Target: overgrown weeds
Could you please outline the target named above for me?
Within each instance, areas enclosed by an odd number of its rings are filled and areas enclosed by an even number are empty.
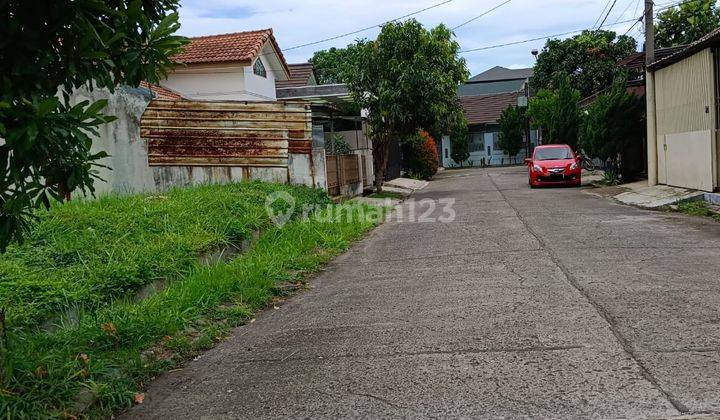
[[[0,255],[0,296],[10,304],[7,310],[7,325],[27,328],[63,321],[56,315],[69,311],[73,314],[87,310],[91,311],[114,299],[125,296],[158,279],[174,280],[188,273],[195,266],[198,256],[219,247],[248,238],[252,232],[268,227],[271,222],[264,208],[267,194],[279,190],[287,191],[295,198],[298,208],[304,204],[324,204],[328,202],[324,193],[310,188],[283,186],[259,182],[246,182],[224,186],[205,186],[174,190],[162,195],[112,196],[95,201],[78,201],[56,206],[50,210],[38,213],[39,221],[23,245],[10,247],[4,255]]]
[[[700,200],[695,201],[690,201],[682,202],[677,205],[677,211],[690,215],[695,216],[710,217],[716,220],[716,221],[720,221],[720,213],[716,212],[711,209],[706,201]]]
[[[68,294],[82,307],[75,325],[65,325],[52,332],[16,322],[7,332],[8,353],[6,360],[8,379],[0,393],[0,416],[7,418],[61,418],[106,416],[119,409],[128,407],[143,397],[138,392],[157,374],[178,365],[191,356],[212,346],[234,327],[247,321],[253,313],[275,297],[287,291],[286,284],[302,285],[304,275],[317,270],[377,223],[379,209],[353,205],[334,205],[326,208],[324,217],[296,218],[282,227],[276,227],[255,210],[264,205],[266,193],[277,188],[286,188],[300,201],[325,202],[327,197],[314,191],[253,183],[222,187],[206,187],[169,193],[165,198],[133,197],[123,204],[120,198],[53,209],[58,215],[46,215],[33,236],[35,244],[48,247],[39,261],[48,261],[48,256],[73,255],[64,251],[71,246],[69,238],[80,238],[102,255],[96,259],[78,247],[73,248],[80,257],[71,264],[54,264],[56,270],[72,267],[76,270],[66,273],[66,281],[51,286]],[[156,254],[158,266],[174,272],[175,280],[164,289],[139,302],[116,290],[126,290],[127,283],[117,282],[117,277],[94,273],[91,269],[99,267],[117,253],[139,257],[142,252],[166,248],[147,243],[181,238],[179,246],[185,254]],[[265,229],[260,237],[247,253],[229,261],[207,266],[196,264],[197,251],[259,228]],[[84,232],[86,225],[102,232],[102,241],[109,246],[93,245],[98,237]],[[27,244],[13,251],[23,259],[9,261],[31,261]],[[122,249],[113,240],[129,247],[139,244],[143,251]],[[114,264],[135,263],[137,258],[125,258]],[[69,274],[88,273],[92,282]],[[89,305],[83,305],[87,295],[96,300]],[[174,257],[188,263],[176,265]],[[77,212],[81,221],[68,216]],[[184,205],[197,205],[198,209],[187,209]],[[60,220],[71,223],[63,229]],[[204,221],[201,213],[214,220]],[[175,217],[185,217],[185,221],[175,221]],[[166,203],[157,207],[148,203]],[[38,296],[33,302],[43,303]]]
[[[603,172],[603,177],[601,181],[602,184],[608,186],[615,186],[619,184],[620,183],[620,179],[618,176],[617,172],[613,170],[607,170]]]

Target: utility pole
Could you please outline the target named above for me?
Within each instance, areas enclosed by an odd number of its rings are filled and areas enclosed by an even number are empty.
[[[532,152],[531,147],[531,134],[529,117],[527,111],[529,108],[530,93],[529,78],[525,84],[525,89],[526,105],[523,117],[525,128],[524,126],[526,145],[526,149],[525,158],[529,158]]]
[[[655,50],[654,21],[653,0],[645,0],[645,10],[644,14],[645,28],[645,40],[646,62],[647,67],[654,62],[655,58]]]
[[[653,14],[653,0],[645,0],[645,10],[644,14],[645,26],[646,90],[647,154],[647,159],[648,185],[653,186],[658,184],[658,149],[656,115],[656,103],[654,73],[648,68],[655,61],[655,44]]]

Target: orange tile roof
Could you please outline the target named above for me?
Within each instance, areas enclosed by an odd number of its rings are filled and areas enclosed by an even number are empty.
[[[176,92],[158,85],[151,84],[145,81],[140,82],[140,87],[148,89],[153,93],[156,99],[167,100],[185,100],[182,96]]]
[[[274,48],[280,61],[289,75],[290,73],[283,55],[274,37],[272,29],[259,30],[188,38],[190,42],[185,47],[185,51],[173,58],[178,62],[186,64],[203,63],[225,63],[238,62],[249,63],[259,56],[265,43],[270,41]]]

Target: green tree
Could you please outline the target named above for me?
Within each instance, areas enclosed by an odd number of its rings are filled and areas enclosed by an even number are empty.
[[[498,142],[500,147],[511,159],[517,155],[522,150],[524,143],[524,137],[526,122],[524,109],[517,106],[510,106],[501,113],[499,122],[500,129]]]
[[[179,27],[176,0],[87,0],[83,1],[63,0],[37,2],[17,0],[0,1],[0,125],[0,164],[3,168],[0,192],[0,249],[4,249],[12,240],[19,239],[31,221],[34,208],[50,205],[51,201],[67,199],[72,191],[79,190],[92,193],[96,162],[107,154],[91,152],[92,137],[99,126],[114,119],[101,112],[107,101],[72,103],[71,93],[82,86],[88,89],[104,88],[112,90],[119,84],[136,86],[142,81],[156,82],[173,67],[172,56],[180,52],[186,40],[173,34]]]
[[[616,81],[610,91],[599,95],[596,99],[588,108],[580,130],[580,144],[584,151],[592,156],[605,160],[609,159],[618,164],[623,179],[628,180],[637,175],[643,168],[643,139],[645,135],[645,103],[643,99],[627,92],[625,79],[621,78]]]
[[[542,90],[534,97],[530,101],[527,114],[535,127],[541,127],[543,131],[543,141],[547,143],[566,144],[575,147],[577,143],[579,126],[581,122],[581,116],[578,104],[580,97],[580,93],[571,87],[569,77],[562,77],[556,84],[557,88],[553,90]]]
[[[468,160],[470,156],[469,147],[469,132],[466,122],[461,122],[454,127],[449,136],[450,138],[451,151],[450,156],[457,165],[463,166],[464,162]]]
[[[377,39],[373,41],[359,41],[349,67],[344,71],[343,77],[355,101],[363,108],[369,111],[368,122],[373,140],[373,150],[376,172],[376,189],[381,192],[390,144],[414,136],[421,128],[431,133],[438,131],[438,127],[446,125],[448,116],[455,115],[458,105],[456,94],[457,86],[469,76],[464,59],[458,57],[459,45],[453,38],[452,32],[442,24],[428,31],[417,20],[412,19],[402,22],[393,22],[384,25]]]
[[[720,26],[720,13],[715,0],[694,0],[683,2],[677,7],[672,7],[658,14],[655,26],[655,36],[656,46],[660,48],[682,45],[691,43],[697,40],[709,32]]]
[[[345,48],[332,48],[315,52],[313,56],[309,61],[314,67],[315,74],[318,84],[331,84],[344,83],[343,76],[346,72],[347,67],[352,64],[352,55],[355,51],[355,45],[352,44]]]
[[[553,39],[548,40],[538,57],[531,80],[531,85],[536,92],[542,89],[554,89],[554,82],[562,77],[569,76],[571,86],[580,92],[582,98],[604,89],[612,83],[622,70],[617,66],[617,62],[635,51],[637,46],[634,38],[624,35],[617,37],[614,31],[584,31],[580,34],[564,40]]]

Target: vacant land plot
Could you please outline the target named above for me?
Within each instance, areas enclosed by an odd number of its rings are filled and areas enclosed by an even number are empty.
[[[305,219],[297,217],[305,204],[325,206],[330,201],[322,191],[256,182],[222,186],[207,186],[173,191],[161,196],[114,197],[59,206],[43,214],[23,245],[12,247],[0,260],[0,295],[8,315],[7,356],[3,362],[7,375],[0,384],[0,412],[5,417],[68,417],[78,415],[108,414],[143,397],[135,393],[147,380],[221,339],[232,327],[248,320],[252,313],[274,297],[302,284],[302,275],[317,269],[377,223],[366,207],[334,206],[325,209],[325,217]],[[279,228],[272,223],[264,207],[268,194],[280,190],[287,192],[296,201],[290,222]],[[247,252],[230,259],[201,262],[201,256],[252,237],[254,231],[260,233]],[[162,289],[138,297],[138,290],[162,279]],[[289,205],[281,200],[273,204],[278,211]]]

